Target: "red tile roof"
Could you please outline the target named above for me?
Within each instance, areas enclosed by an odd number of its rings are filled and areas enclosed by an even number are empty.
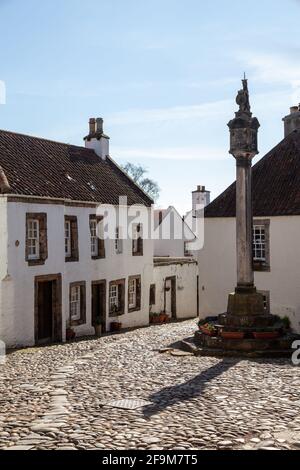
[[[52,141],[40,138],[0,130],[0,186],[2,194],[9,192],[15,194],[69,199],[79,201],[94,201],[100,203],[119,204],[119,196],[127,196],[129,205],[136,204],[151,205],[152,201],[131,179],[126,176],[113,160],[109,158],[105,161],[96,155],[94,151],[86,148]],[[6,189],[5,178],[10,186],[10,191]]]
[[[253,167],[252,180],[253,202],[253,216],[260,216],[300,215],[300,131],[294,131],[289,135],[259,161]],[[205,208],[205,217],[235,217],[236,207],[236,183],[233,183],[209,205]]]

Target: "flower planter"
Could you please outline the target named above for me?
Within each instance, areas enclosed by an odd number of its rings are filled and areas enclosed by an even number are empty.
[[[122,328],[122,323],[118,322],[111,322],[110,327],[111,332],[116,332],[121,330]]]
[[[155,315],[150,318],[150,322],[151,324],[155,324],[159,323],[160,319],[159,321],[159,316],[157,315]]]
[[[167,314],[161,313],[158,318],[159,318],[159,322],[161,323],[165,323],[167,321],[167,317],[169,316],[165,315]]]
[[[222,338],[227,339],[243,339],[245,335],[244,332],[236,332],[222,331],[221,336]]]
[[[253,332],[253,335],[255,339],[275,339],[279,337],[279,333],[278,331],[275,331],[271,332]]]
[[[211,330],[204,327],[200,327],[200,331],[204,334],[208,336],[213,337],[217,335],[216,331],[215,330]]]
[[[71,328],[67,328],[66,331],[66,340],[69,341],[75,339],[76,335],[75,331]]]
[[[99,324],[94,326],[95,330],[95,334],[97,338],[98,336],[98,338],[102,336],[102,326],[103,325]]]

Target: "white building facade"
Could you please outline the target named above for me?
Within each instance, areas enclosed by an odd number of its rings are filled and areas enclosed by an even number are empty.
[[[9,347],[30,346],[47,342],[65,341],[68,329],[74,330],[77,336],[93,335],[95,323],[101,323],[103,331],[109,331],[112,323],[118,323],[121,328],[147,325],[149,321],[149,292],[153,277],[153,241],[138,234],[136,240],[129,236],[120,235],[118,227],[114,228],[115,237],[107,239],[98,236],[103,227],[103,216],[99,216],[98,207],[105,213],[105,208],[115,208],[117,214],[119,196],[128,197],[128,207],[134,205],[150,214],[152,201],[126,176],[107,154],[109,146],[101,145],[105,155],[96,152],[98,143],[103,139],[108,140],[101,129],[98,135],[89,134],[89,148],[94,141],[96,150],[72,146],[1,131],[0,136],[1,193],[0,200],[0,338]],[[129,231],[137,225],[142,235],[141,223],[129,225]]]

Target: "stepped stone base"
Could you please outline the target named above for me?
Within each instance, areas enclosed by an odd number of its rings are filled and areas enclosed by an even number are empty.
[[[195,333],[194,341],[197,347],[218,350],[242,352],[269,351],[277,351],[286,352],[286,355],[292,355],[293,351],[291,347],[294,340],[300,337],[292,334],[286,334],[280,337],[273,339],[255,339],[251,338],[239,339],[227,339],[220,337],[212,337],[202,334],[200,331]]]
[[[263,329],[268,329],[276,324],[276,320],[274,316],[270,314],[252,315],[247,315],[241,316],[229,314],[221,314],[219,317],[219,321],[220,325],[224,325],[225,330],[229,328],[232,332],[233,331],[242,329],[267,327]],[[277,325],[277,329],[283,325]]]

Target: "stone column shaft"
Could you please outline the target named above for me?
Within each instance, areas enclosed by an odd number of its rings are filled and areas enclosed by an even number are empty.
[[[251,191],[251,175],[252,171],[251,166],[251,158],[243,157],[237,157],[236,162],[236,171],[237,175],[236,186],[236,192],[237,196],[236,201],[236,223],[237,267],[237,288],[246,289],[254,287],[254,277],[252,263],[252,248],[253,226],[252,214]]]

